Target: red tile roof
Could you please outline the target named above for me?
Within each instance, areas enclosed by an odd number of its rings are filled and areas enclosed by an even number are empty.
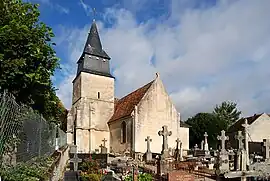
[[[151,82],[132,92],[126,96],[120,99],[115,101],[115,108],[114,113],[110,120],[107,122],[110,123],[124,117],[129,116],[132,112],[135,106],[136,105],[140,102],[143,97],[154,81],[151,81]]]

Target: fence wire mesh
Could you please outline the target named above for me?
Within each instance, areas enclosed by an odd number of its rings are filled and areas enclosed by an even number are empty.
[[[24,162],[28,161],[36,157],[42,157],[47,156],[51,154],[57,149],[63,146],[65,146],[67,142],[66,137],[66,133],[60,129],[55,123],[51,123],[43,118],[42,116],[34,111],[29,107],[17,104],[13,96],[5,92],[0,94],[0,162],[1,166],[7,166],[16,165],[17,163]]]

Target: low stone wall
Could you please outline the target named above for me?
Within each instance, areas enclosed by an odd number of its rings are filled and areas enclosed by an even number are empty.
[[[51,168],[51,172],[52,174],[49,181],[58,181],[63,178],[63,177],[67,163],[69,159],[69,147],[67,146],[65,146],[54,152],[55,153],[51,156],[55,158],[55,162],[53,164]]]

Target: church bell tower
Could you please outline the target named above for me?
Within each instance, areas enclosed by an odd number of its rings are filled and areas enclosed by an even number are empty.
[[[76,77],[73,81],[73,90],[72,107],[68,117],[68,124],[67,128],[68,136],[68,144],[77,144],[78,152],[81,153],[92,153],[100,149],[100,146],[104,138],[107,140],[106,145],[109,151],[109,131],[107,123],[114,111],[114,78],[110,72],[110,58],[104,50],[103,50],[98,31],[97,25],[95,21],[93,21],[82,54],[77,63],[78,64]]]

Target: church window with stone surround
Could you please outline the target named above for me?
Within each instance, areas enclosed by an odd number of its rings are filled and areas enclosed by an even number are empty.
[[[121,141],[122,143],[126,143],[127,132],[127,128],[126,123],[124,120],[121,125]]]
[[[100,99],[100,93],[99,91],[97,95],[98,99]]]

